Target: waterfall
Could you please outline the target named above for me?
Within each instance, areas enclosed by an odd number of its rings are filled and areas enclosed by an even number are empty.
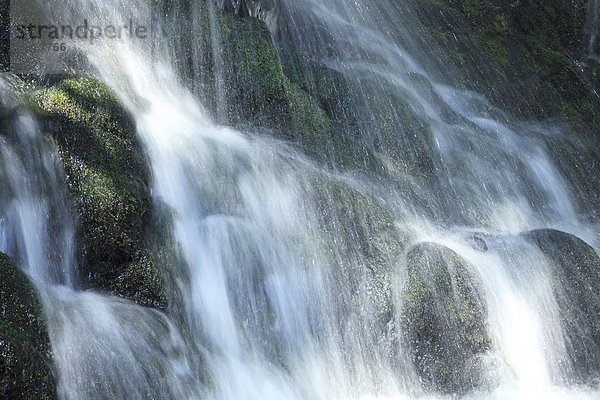
[[[69,285],[73,285],[73,222],[65,207],[66,197],[63,189],[64,185],[61,175],[57,170],[56,152],[52,145],[42,136],[34,118],[14,96],[11,89],[13,82],[2,80],[0,84],[0,105],[14,113],[3,127],[2,148],[0,158],[2,165],[2,174],[1,179],[3,183],[0,232],[2,251],[12,255],[35,281]]]
[[[217,116],[207,112],[200,82],[190,86],[177,69],[180,55],[172,37],[158,37],[148,42],[85,45],[81,48],[96,75],[110,86],[133,117],[152,172],[154,208],[167,223],[176,250],[177,267],[172,270],[176,304],[164,313],[107,295],[83,291],[76,285],[75,221],[53,143],[42,135],[31,113],[20,109],[6,82],[1,81],[1,101],[16,109],[10,139],[3,139],[1,154],[0,249],[15,258],[34,281],[43,299],[63,399],[117,398],[122,399],[451,399],[453,394],[427,387],[427,368],[414,359],[404,311],[410,307],[410,284],[418,270],[418,247],[441,249],[453,290],[472,290],[489,338],[465,364],[465,390],[457,391],[467,399],[594,399],[600,394],[592,379],[582,378],[572,354],[574,342],[564,328],[564,304],[576,309],[556,282],[552,259],[522,233],[542,229],[561,229],[598,246],[597,227],[579,216],[580,205],[549,152],[545,135],[567,136],[563,128],[515,120],[491,104],[483,95],[450,85],[448,75],[457,73],[452,65],[426,61],[440,50],[415,32],[424,32],[409,0],[399,4],[389,0],[282,0],[270,26],[279,54],[306,53],[333,72],[341,74],[350,86],[350,108],[362,122],[353,145],[371,167],[359,172],[325,167],[286,142],[257,129],[243,131],[227,126],[224,82],[217,79]],[[116,23],[151,14],[145,1],[66,1],[55,7],[37,4],[50,17],[101,15]],[[431,136],[417,137],[413,130],[387,135],[386,126],[405,126],[407,113],[428,128]],[[211,5],[211,46],[217,53],[221,46]],[[437,311],[448,309],[441,290],[432,296]],[[459,329],[451,328],[439,340],[461,340]],[[373,239],[366,251],[361,236]],[[424,156],[429,159],[422,172],[419,163]],[[192,68],[192,76],[199,78],[203,71]],[[223,61],[216,57],[213,67],[218,70]],[[580,338],[589,339],[583,324]]]

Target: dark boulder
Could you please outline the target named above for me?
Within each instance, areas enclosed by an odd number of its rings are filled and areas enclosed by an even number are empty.
[[[131,299],[142,305],[162,308],[167,305],[161,282],[161,275],[145,250],[145,233],[151,217],[150,173],[141,147],[137,140],[133,122],[112,91],[98,80],[86,77],[78,77],[64,80],[36,93],[30,101],[44,127],[56,140],[67,179],[70,194],[74,201],[79,215],[80,282],[85,287],[118,294]]]
[[[572,380],[589,381],[600,373],[600,257],[592,247],[577,237],[567,233],[550,229],[543,229],[529,232],[524,236],[536,244],[551,263],[551,271],[553,278],[553,284],[560,311],[562,327],[567,339],[567,346],[574,373]]]
[[[491,340],[488,333],[486,322],[487,311],[485,302],[478,288],[477,279],[470,273],[468,265],[458,254],[446,247],[432,243],[421,243],[411,248],[406,255],[406,285],[404,289],[401,317],[407,343],[419,376],[427,389],[442,393],[461,394],[484,385],[482,357],[491,347]]]

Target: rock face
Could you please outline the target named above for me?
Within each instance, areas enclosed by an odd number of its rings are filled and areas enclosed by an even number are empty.
[[[406,329],[406,340],[418,373],[427,389],[446,393],[461,394],[481,386],[484,382],[482,376],[481,356],[491,348],[491,341],[487,331],[486,322],[487,311],[483,298],[478,291],[477,282],[469,273],[466,262],[451,250],[443,246],[431,243],[423,243],[415,246],[408,251],[406,259],[406,271],[407,281],[403,295],[403,307],[401,311],[402,326]]]
[[[277,134],[306,147],[309,151],[318,149],[317,143],[330,133],[331,121],[321,104],[298,83],[296,77],[284,72],[279,56],[273,45],[270,33],[264,21],[248,16],[250,1],[216,1],[216,7],[210,7],[213,0],[196,2],[185,0],[176,4],[165,2],[160,10],[159,18],[169,15],[171,19],[168,24],[193,30],[198,34],[182,38],[176,50],[182,60],[179,65],[180,72],[196,90],[202,102],[220,123],[243,129],[250,127],[273,130]],[[167,30],[166,35],[176,34]],[[258,7],[253,3],[251,9]]]
[[[558,300],[564,333],[568,339],[568,352],[571,359],[573,370],[573,379],[584,381],[600,373],[600,257],[593,248],[582,240],[572,235],[557,230],[543,229],[527,233],[525,237],[535,243],[551,262],[554,288]]]
[[[116,293],[144,305],[158,307],[166,306],[160,275],[149,256],[144,252],[144,234],[150,218],[151,197],[149,187],[149,172],[142,152],[136,140],[133,123],[112,92],[103,84],[92,78],[80,77],[62,81],[35,94],[31,100],[46,130],[57,140],[71,195],[79,212],[80,254],[81,261],[80,280],[85,287]]]
[[[507,1],[499,0],[480,1],[464,0],[443,1],[435,0],[417,2],[421,18],[464,77],[468,78],[468,85],[484,94],[503,108],[527,119],[554,118],[561,116],[569,119],[578,118],[598,127],[598,105],[595,96],[574,61],[581,56],[584,48],[583,42],[586,7],[583,1],[560,0],[549,3],[530,0]]]
[[[44,400],[56,398],[56,392],[49,340],[41,306],[33,286],[27,277],[7,255],[0,253],[0,398],[6,399],[23,400],[37,399]]]
[[[328,116],[317,101],[302,88],[284,74],[278,55],[271,42],[270,34],[264,22],[254,18],[242,18],[227,14],[219,15],[219,25],[223,48],[224,78],[228,93],[227,98],[230,120],[237,124],[244,124],[252,120],[262,125],[277,129],[309,148],[330,132],[331,124]]]
[[[420,18],[443,50],[439,60],[441,70],[451,72],[443,77],[459,87],[464,86],[484,94],[491,102],[520,119],[528,121],[559,120],[569,124],[568,135],[539,135],[539,139],[546,141],[550,155],[556,160],[561,173],[571,182],[582,211],[582,216],[594,221],[600,220],[599,212],[600,198],[596,189],[600,184],[600,175],[595,172],[600,164],[600,100],[598,96],[600,63],[586,59],[584,38],[587,2],[582,0],[559,0],[548,2],[529,0],[506,1],[502,0],[454,0],[450,1],[424,0],[416,3]]]

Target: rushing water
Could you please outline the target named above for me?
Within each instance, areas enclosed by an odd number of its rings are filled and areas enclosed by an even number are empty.
[[[560,327],[559,307],[547,259],[517,233],[541,227],[553,227],[574,233],[595,244],[598,229],[581,220],[570,189],[538,134],[544,127],[512,121],[478,94],[446,85],[444,76],[455,72],[425,61],[438,50],[417,37],[422,30],[408,0],[401,7],[393,1],[284,0],[270,26],[281,53],[284,46],[308,53],[345,77],[352,89],[353,107],[370,124],[361,127],[355,146],[368,149],[384,172],[340,173],[322,167],[283,142],[258,134],[240,132],[213,122],[224,120],[223,83],[217,78],[218,115],[210,116],[198,99],[201,88],[186,88],[177,74],[169,37],[146,43],[97,44],[83,49],[100,78],[113,88],[133,116],[152,169],[154,204],[168,216],[180,263],[175,275],[181,314],[167,315],[107,296],[77,290],[73,269],[73,221],[52,144],[42,137],[34,119],[12,99],[2,100],[16,108],[11,130],[14,143],[2,143],[2,179],[7,189],[2,194],[2,250],[15,257],[38,285],[47,311],[51,341],[59,373],[59,393],[65,399],[111,398],[136,399],[384,399],[447,398],[426,392],[401,338],[403,329],[395,312],[401,308],[405,271],[403,250],[382,244],[376,263],[363,253],[358,232],[381,235],[370,225],[380,212],[394,217],[384,241],[402,246],[429,241],[449,247],[467,261],[485,299],[492,345],[484,357],[486,386],[465,396],[476,399],[593,399],[600,395],[596,388],[575,385],[567,341]],[[49,15],[101,15],[115,22],[148,12],[144,2],[71,2],[43,11]],[[383,121],[392,126],[403,126],[403,116],[396,111],[399,97],[433,133],[426,141],[417,141],[409,135],[381,136]],[[425,147],[432,164],[428,179],[418,180],[401,164]],[[352,226],[344,212],[363,196],[376,205],[355,211],[362,226]],[[474,234],[488,235],[485,252],[473,245]],[[211,46],[218,51],[220,38],[212,21]]]

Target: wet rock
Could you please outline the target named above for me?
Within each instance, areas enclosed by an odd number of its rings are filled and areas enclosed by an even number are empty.
[[[584,382],[600,374],[600,295],[600,257],[591,246],[577,237],[567,233],[550,229],[543,229],[526,233],[525,237],[537,245],[547,258],[551,261],[554,289],[558,302],[562,319],[562,327],[567,340],[568,353],[571,359],[573,370],[572,379]]]
[[[316,190],[315,197],[318,206],[323,212],[319,214],[320,229],[323,234],[323,249],[328,253],[327,257],[334,265],[330,270],[332,282],[338,285],[341,300],[335,306],[340,308],[338,315],[355,315],[359,309],[369,321],[369,331],[363,333],[363,338],[370,337],[371,343],[386,345],[395,340],[394,333],[389,331],[393,324],[394,308],[392,302],[391,266],[400,258],[409,240],[406,234],[395,223],[394,217],[386,207],[383,200],[367,190],[363,190],[323,175],[316,179],[312,185]],[[388,355],[393,352],[390,348],[378,349]],[[373,351],[379,350],[374,346]]]
[[[406,284],[403,294],[403,307],[401,311],[402,326],[405,330],[406,341],[418,373],[426,388],[437,392],[459,394],[481,387],[484,383],[482,357],[491,347],[491,343],[486,324],[487,311],[485,302],[478,288],[477,281],[469,271],[468,265],[458,254],[443,246],[432,243],[421,243],[410,249],[406,257]]]
[[[477,234],[473,234],[469,239],[470,242],[472,247],[477,250],[483,252],[485,252],[489,250],[488,244],[482,236],[482,235]]]
[[[600,191],[596,188],[600,187],[600,145],[600,136],[589,138],[583,138],[578,140],[568,137],[559,137],[548,143],[548,147],[550,155],[553,159],[557,161],[557,167],[566,180],[572,187],[574,200],[578,206],[578,211],[579,217],[583,220],[594,221],[591,223],[597,223],[600,219]]]
[[[34,399],[47,400],[57,398],[55,384],[49,339],[41,305],[33,286],[27,277],[7,255],[0,253],[0,398],[16,400],[27,400]]]
[[[320,138],[327,136],[330,132],[331,122],[318,101],[303,88],[289,79],[284,72],[279,57],[272,44],[270,34],[264,22],[254,18],[240,18],[228,14],[218,15],[221,38],[223,46],[224,79],[228,90],[227,96],[229,118],[233,123],[242,124],[252,121],[257,124],[274,128],[306,146],[308,150]]]
[[[66,174],[71,196],[79,213],[80,253],[81,268],[80,281],[86,287],[119,294],[137,301],[141,304],[162,307],[167,306],[164,294],[159,288],[160,275],[144,251],[144,235],[150,219],[151,200],[149,172],[140,146],[137,140],[133,123],[113,92],[98,80],[84,77],[63,80],[37,93],[30,100],[44,126],[56,140]],[[136,276],[136,283],[131,282],[131,276]],[[141,289],[134,291],[132,285]]]
[[[263,2],[245,1],[217,1],[217,7],[211,8],[208,2],[191,2],[187,0],[177,4],[168,4],[162,12],[166,15],[174,15],[175,25],[199,30],[199,37],[184,37],[178,49],[184,56],[178,67],[203,103],[219,123],[236,127],[242,130],[259,127],[285,139],[290,139],[306,148],[309,152],[324,147],[319,145],[331,132],[330,117],[319,100],[296,80],[294,76],[283,70],[281,59],[272,42],[271,35],[265,22],[255,17],[258,9],[265,10]]]

